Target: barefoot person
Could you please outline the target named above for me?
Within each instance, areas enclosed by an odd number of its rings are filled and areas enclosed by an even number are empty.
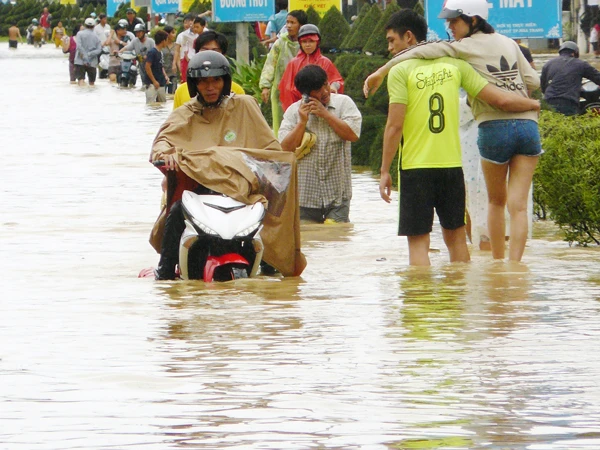
[[[503,92],[490,84],[465,62],[457,59],[445,57],[431,60],[412,59],[398,64],[390,71],[388,82],[390,105],[384,138],[380,186],[380,196],[389,204],[392,182],[389,171],[391,163],[399,148],[401,138],[404,139],[399,160],[400,174],[400,208],[399,235],[407,236],[409,248],[409,265],[430,266],[428,254],[434,214],[434,208],[439,217],[444,241],[448,249],[451,262],[467,262],[470,258],[466,243],[465,224],[465,186],[461,160],[461,152],[458,129],[459,121],[459,87],[465,88],[470,97],[504,110],[520,111],[539,110],[539,103],[525,97]],[[390,52],[398,52],[426,40],[427,25],[423,17],[413,11],[406,9],[392,15],[385,29]]]
[[[19,29],[16,24],[16,20],[15,22],[14,20],[11,26],[8,31],[9,43],[9,48],[14,49],[16,49],[19,41],[23,44],[23,40]]]
[[[538,116],[537,111],[517,112],[502,112],[484,103],[478,98],[470,99],[474,116],[480,125],[478,142],[488,194],[488,223],[493,259],[503,259],[505,255],[505,231],[504,210],[507,205],[510,216],[510,231],[509,260],[520,261],[523,255],[529,228],[527,210],[528,197],[534,171],[541,153],[541,143],[537,124]],[[405,60],[415,58],[433,59],[447,56],[458,57],[467,61],[487,80],[507,92],[511,91],[527,99],[528,93],[540,87],[539,75],[529,64],[514,41],[496,32],[488,22],[488,4],[486,0],[447,0],[438,18],[446,19],[456,41],[424,42],[397,55],[389,62],[367,78],[364,84],[364,94],[368,95],[376,90],[391,67]]]

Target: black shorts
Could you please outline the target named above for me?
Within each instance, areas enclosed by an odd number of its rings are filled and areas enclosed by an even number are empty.
[[[465,225],[465,186],[462,168],[413,169],[400,171],[400,215],[398,236],[416,236],[431,233],[434,215],[434,209],[438,216],[442,227],[448,230],[455,230]]]
[[[77,80],[85,80],[85,77],[87,73],[89,83],[94,83],[96,79],[96,72],[97,74],[96,68],[91,66],[75,65],[76,75]]]
[[[17,40],[10,40],[8,41],[9,45],[9,48],[17,48],[18,42]]]

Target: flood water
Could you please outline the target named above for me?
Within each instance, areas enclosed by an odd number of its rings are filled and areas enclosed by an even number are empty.
[[[536,223],[522,266],[491,262],[490,254],[472,249],[472,264],[450,265],[437,225],[432,236],[432,268],[409,270],[406,240],[396,236],[396,202],[389,205],[379,199],[378,182],[365,172],[355,171],[351,226],[303,225],[303,248],[309,264],[300,279],[262,278],[219,284],[196,282],[161,282],[136,278],[140,269],[157,264],[157,256],[146,241],[160,205],[160,173],[147,162],[151,140],[172,106],[146,107],[143,92],[120,90],[101,79],[93,89],[68,85],[68,59],[49,45],[40,50],[25,46],[11,53],[3,42],[0,57],[3,103],[0,124],[2,156],[0,242],[0,449],[326,449],[599,449],[600,441],[600,249],[569,247],[550,223]]]

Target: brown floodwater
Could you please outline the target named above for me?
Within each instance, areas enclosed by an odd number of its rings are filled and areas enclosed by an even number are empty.
[[[151,140],[172,106],[146,106],[143,92],[118,89],[101,79],[94,89],[69,86],[67,58],[48,45],[39,50],[26,46],[10,53],[4,43],[0,53],[4,105],[0,122],[2,155],[0,240],[2,287],[0,306],[0,449],[309,449],[563,449],[600,449],[600,248],[569,247],[551,223],[536,222],[522,265],[492,262],[488,253],[472,249],[472,263],[449,265],[438,225],[432,236],[431,269],[409,269],[405,239],[396,236],[397,202],[388,205],[379,198],[377,181],[367,171],[355,170],[350,225],[303,225],[302,238],[308,265],[301,278],[259,278],[226,283],[164,282],[136,278],[139,271],[158,262],[146,239],[159,208],[161,174],[147,162]]]

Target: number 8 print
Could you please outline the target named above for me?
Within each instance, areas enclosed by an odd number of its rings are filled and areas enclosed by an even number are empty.
[[[435,134],[441,133],[445,127],[445,118],[443,114],[444,110],[444,100],[441,94],[437,93],[431,95],[429,99],[429,111],[430,109],[429,127],[430,131]]]

